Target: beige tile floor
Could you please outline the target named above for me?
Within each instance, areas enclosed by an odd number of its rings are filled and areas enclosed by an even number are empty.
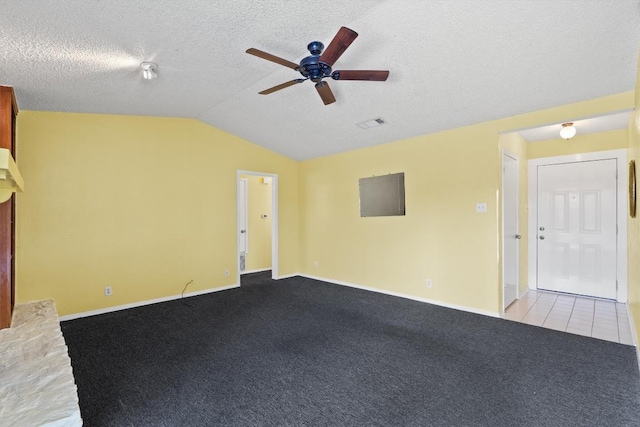
[[[628,345],[633,345],[627,310],[625,304],[610,301],[550,292],[529,290],[521,299],[517,300],[508,307],[505,313],[505,319],[556,330],[620,343]]]

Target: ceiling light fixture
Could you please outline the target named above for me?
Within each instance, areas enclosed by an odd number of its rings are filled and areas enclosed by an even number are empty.
[[[568,140],[575,136],[576,134],[576,128],[574,127],[572,122],[567,122],[569,123],[563,123],[561,128],[560,133],[561,138]]]
[[[158,77],[156,72],[157,66],[157,64],[150,62],[144,62],[140,64],[140,68],[142,69],[142,74],[143,78],[147,80],[151,80],[156,78]]]

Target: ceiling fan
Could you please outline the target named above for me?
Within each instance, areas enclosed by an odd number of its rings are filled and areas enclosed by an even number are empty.
[[[329,77],[335,80],[354,80],[385,81],[388,77],[390,71],[372,70],[340,70],[332,71],[332,66],[351,44],[358,35],[355,31],[345,27],[341,28],[325,50],[322,42],[314,41],[308,44],[307,48],[311,54],[303,59],[298,64],[251,47],[245,52],[250,54],[273,62],[293,69],[301,74],[304,78],[298,78],[259,92],[263,96],[308,80],[315,82],[316,89],[325,105],[331,104],[336,100],[327,82],[322,79]]]

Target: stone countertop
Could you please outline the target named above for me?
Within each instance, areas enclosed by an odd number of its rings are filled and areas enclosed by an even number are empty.
[[[53,427],[82,426],[77,393],[67,348],[61,330],[53,300],[46,300],[15,305],[11,328],[0,330],[0,427],[27,427],[42,426]]]

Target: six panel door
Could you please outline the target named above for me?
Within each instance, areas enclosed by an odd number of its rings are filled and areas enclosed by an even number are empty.
[[[538,166],[538,210],[537,215],[538,289],[557,291],[603,298],[615,299],[617,291],[616,275],[617,203],[617,163],[615,159]]]

